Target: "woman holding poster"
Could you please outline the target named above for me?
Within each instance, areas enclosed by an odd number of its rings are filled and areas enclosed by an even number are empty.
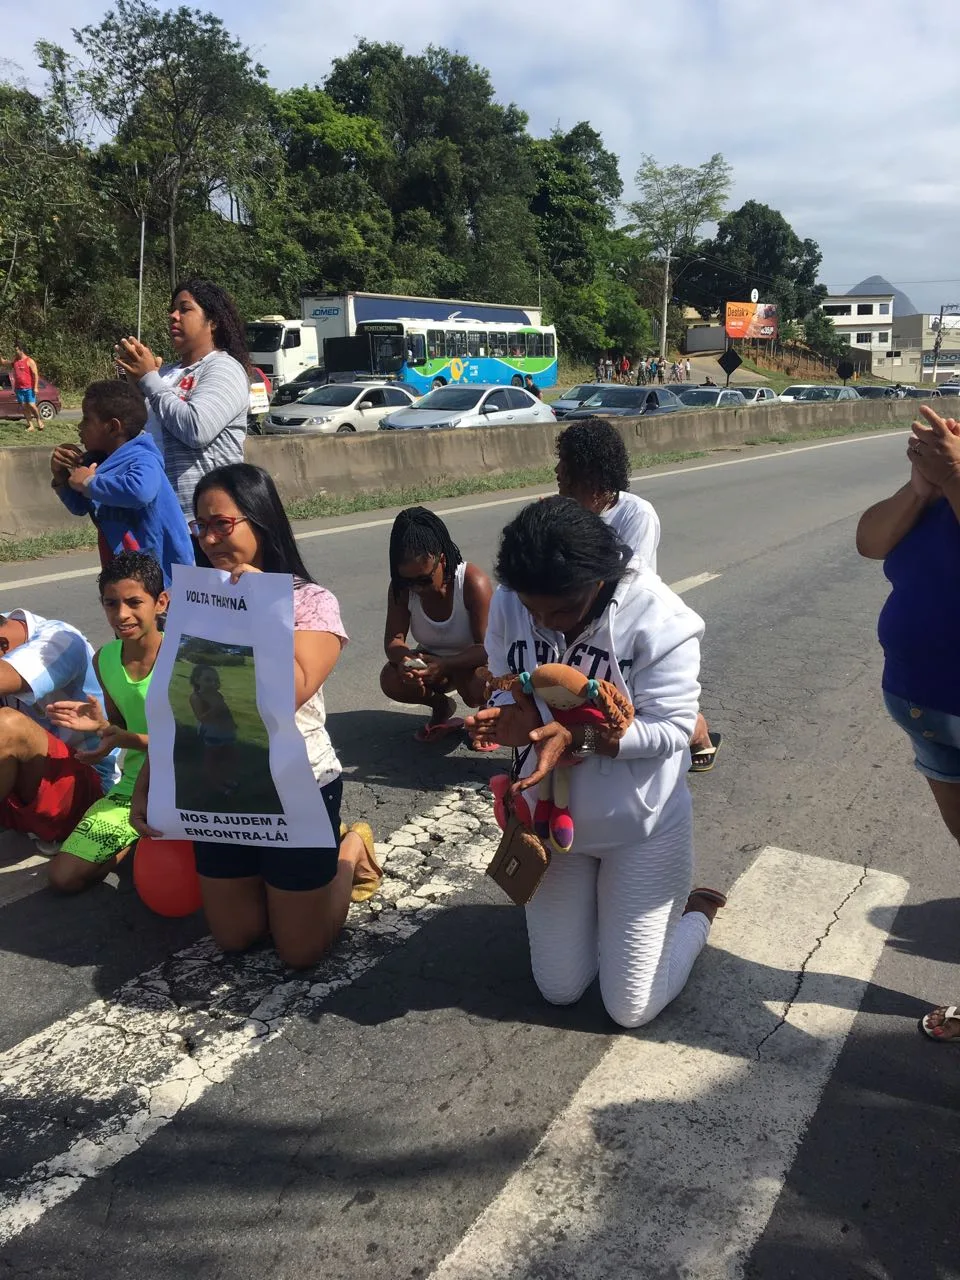
[[[131,811],[132,826],[142,835],[160,836],[147,821],[148,787],[153,814],[154,790],[174,796],[179,818],[204,825],[181,832],[193,838],[207,922],[217,944],[225,951],[242,951],[270,934],[283,962],[301,969],[315,964],[339,935],[351,901],[364,901],[378,889],[383,874],[374,857],[372,831],[362,822],[345,831],[340,823],[341,767],[326,729],[323,688],[347,641],[335,596],[313,582],[304,565],[273,480],[260,468],[242,463],[212,470],[196,486],[194,532],[214,568],[229,573],[229,579],[201,570],[184,571],[214,585],[210,590],[183,592],[222,610],[230,604],[231,643],[183,632],[168,636],[165,703],[170,705],[172,753],[164,755],[162,768],[177,775],[150,778],[150,760],[140,776]],[[253,644],[235,643],[255,629],[246,604],[256,596],[242,585],[256,575],[292,575],[293,675],[296,724],[329,821],[331,836],[324,845],[290,844],[282,833],[267,834],[272,827],[293,826],[294,820],[283,804],[273,736],[267,742]],[[234,787],[225,791],[219,766],[211,772],[211,756],[230,747]],[[150,738],[154,770],[162,758]],[[279,726],[290,737],[290,725]]]

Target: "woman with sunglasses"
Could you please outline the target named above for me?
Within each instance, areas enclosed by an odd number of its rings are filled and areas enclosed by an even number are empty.
[[[456,692],[469,707],[478,707],[483,700],[484,681],[477,672],[486,665],[485,635],[492,590],[490,579],[476,565],[465,562],[441,518],[421,506],[400,511],[392,528],[389,547],[390,585],[388,596],[384,646],[387,660],[380,677],[381,689],[393,701],[429,707],[431,716],[414,737],[424,743],[462,729],[465,721],[453,715],[457,705],[451,693]],[[481,750],[496,750],[495,745],[483,744]]]
[[[534,980],[545,999],[557,1005],[576,1003],[598,975],[605,1009],[620,1026],[635,1027],[650,1021],[681,992],[725,897],[716,890],[692,888],[693,844],[691,801],[686,779],[690,736],[698,710],[701,619],[624,545],[611,527],[573,500],[557,496],[528,505],[504,530],[495,567],[500,586],[493,600],[487,637],[491,671],[495,676],[518,675],[542,663],[563,662],[593,679],[611,681],[635,708],[635,718],[622,736],[592,725],[568,727],[555,720],[546,704],[527,695],[495,694],[491,705],[467,721],[470,732],[481,740],[492,738],[518,750],[516,793],[528,790],[554,768],[567,768],[577,837],[571,851],[554,856],[536,893],[525,909]]]
[[[225,951],[243,951],[270,933],[282,961],[294,968],[313,966],[339,935],[351,901],[364,901],[378,889],[383,874],[374,857],[372,832],[365,823],[356,823],[345,833],[339,820],[342,793],[341,766],[326,729],[323,687],[347,641],[335,596],[313,582],[305,567],[272,478],[261,468],[241,463],[213,470],[204,476],[195,490],[193,531],[214,568],[228,571],[234,583],[245,573],[272,572],[292,575],[294,598],[294,673],[298,726],[333,829],[343,836],[338,848],[259,847],[240,844],[195,842],[195,854],[208,926],[217,944]],[[150,759],[139,777],[131,809],[131,823],[141,835],[158,836],[146,823],[146,804]]]

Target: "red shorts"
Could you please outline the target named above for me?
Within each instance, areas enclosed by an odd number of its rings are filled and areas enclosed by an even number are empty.
[[[41,781],[32,802],[25,803],[13,792],[0,803],[0,827],[35,835],[41,840],[60,842],[70,834],[90,806],[104,794],[101,780],[94,767],[76,760],[68,746],[48,732],[47,737],[47,752]]]

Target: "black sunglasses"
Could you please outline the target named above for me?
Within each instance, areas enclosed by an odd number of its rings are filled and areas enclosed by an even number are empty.
[[[437,557],[431,570],[428,574],[424,574],[408,577],[398,574],[398,581],[406,587],[428,587],[432,586],[437,569],[440,565],[443,558],[442,555]]]

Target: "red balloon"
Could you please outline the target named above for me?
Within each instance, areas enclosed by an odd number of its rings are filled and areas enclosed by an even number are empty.
[[[192,914],[201,908],[202,902],[199,880],[196,869],[193,843],[189,841],[155,839],[142,836],[138,842],[134,857],[133,874],[134,885],[141,899],[149,909],[164,917],[182,917]]]

